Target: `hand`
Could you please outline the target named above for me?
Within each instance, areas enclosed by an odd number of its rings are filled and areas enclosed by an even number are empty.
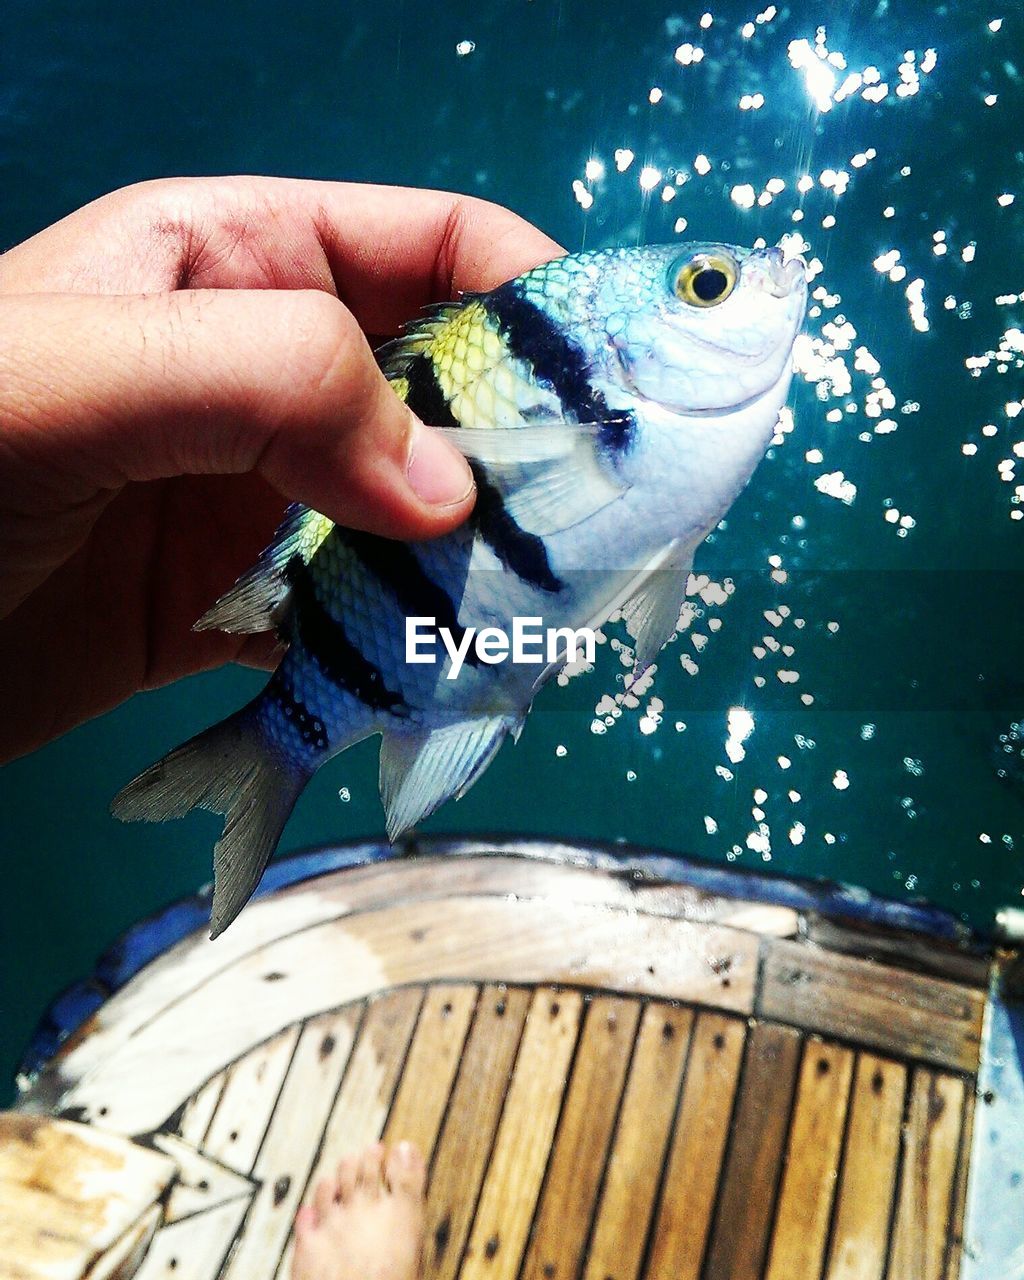
[[[24,752],[145,688],[234,659],[266,664],[274,639],[191,632],[191,625],[266,545],[287,501],[299,499],[340,522],[393,537],[422,539],[443,534],[467,517],[475,497],[466,461],[439,435],[414,420],[380,375],[365,336],[393,334],[426,303],[493,286],[562,250],[511,212],[478,200],[436,192],[280,179],[164,180],[127,188],[85,207],[0,258],[0,664],[4,688],[0,759]]]

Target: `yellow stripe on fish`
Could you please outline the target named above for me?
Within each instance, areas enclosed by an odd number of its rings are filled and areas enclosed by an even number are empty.
[[[400,398],[411,401],[432,426],[458,425],[467,428],[522,427],[524,409],[552,399],[538,386],[531,367],[511,352],[496,322],[482,302],[472,302],[460,308],[453,307],[422,322],[391,346],[382,367]],[[553,400],[550,407],[556,414],[559,408]]]

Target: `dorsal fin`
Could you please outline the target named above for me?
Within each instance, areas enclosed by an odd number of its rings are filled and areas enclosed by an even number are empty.
[[[297,553],[306,563],[334,527],[331,521],[297,502],[289,507],[271,542],[253,566],[238,578],[235,584],[192,626],[195,631],[216,629],[233,634],[251,634],[275,629],[288,612],[290,587],[284,572],[289,561]]]
[[[463,307],[463,302],[459,301],[433,304],[423,309],[421,316],[407,324],[399,336],[386,342],[374,352],[382,372],[390,382],[405,376],[412,359],[429,348],[437,335]]]

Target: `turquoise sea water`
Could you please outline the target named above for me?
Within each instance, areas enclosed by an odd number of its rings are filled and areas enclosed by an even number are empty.
[[[569,247],[707,237],[749,243],[799,231],[820,267],[793,403],[793,423],[699,558],[693,616],[636,706],[624,701],[613,628],[595,670],[541,696],[519,745],[507,747],[465,801],[443,808],[428,830],[516,832],[627,840],[782,873],[838,877],[886,894],[927,897],[984,930],[1001,904],[1020,902],[1024,875],[1024,765],[1013,727],[1024,718],[1021,580],[1024,451],[1021,214],[1022,23],[1016,5],[893,3],[775,7],[529,0],[419,6],[410,3],[180,6],[64,3],[9,8],[0,48],[0,244],[7,247],[106,190],[154,175],[256,172],[442,186],[508,203]],[[0,922],[0,1077],[6,1079],[37,1015],[57,988],[88,971],[96,952],[135,919],[207,880],[216,821],[201,816],[157,828],[121,827],[106,816],[110,795],[145,763],[235,707],[259,685],[254,674],[229,669],[147,695],[0,771],[0,834],[5,875]],[[326,768],[304,794],[282,848],[382,832],[372,743]]]

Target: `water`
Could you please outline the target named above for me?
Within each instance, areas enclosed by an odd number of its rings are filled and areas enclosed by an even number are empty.
[[[701,554],[685,630],[666,652],[650,687],[625,693],[625,637],[612,626],[595,669],[543,694],[517,747],[507,747],[470,795],[426,824],[428,830],[503,830],[639,842],[784,873],[840,877],[895,896],[924,896],[986,929],[999,905],[1021,901],[1024,798],[1021,549],[1024,534],[1021,216],[1021,16],[1008,4],[891,4],[770,9],[528,0],[436,6],[222,4],[215,8],[105,4],[102,12],[67,1],[8,9],[0,55],[0,243],[12,244],[104,191],[150,176],[251,171],[450,187],[508,203],[572,248],[701,236],[748,243],[799,232],[818,273],[792,416],[754,481]],[[6,1076],[44,1002],[132,921],[208,879],[215,819],[124,829],[107,818],[108,797],[143,764],[240,703],[260,681],[231,669],[142,697],[0,772],[7,879],[3,901],[1,1074]],[[305,792],[282,847],[382,832],[371,743],[329,766]]]

